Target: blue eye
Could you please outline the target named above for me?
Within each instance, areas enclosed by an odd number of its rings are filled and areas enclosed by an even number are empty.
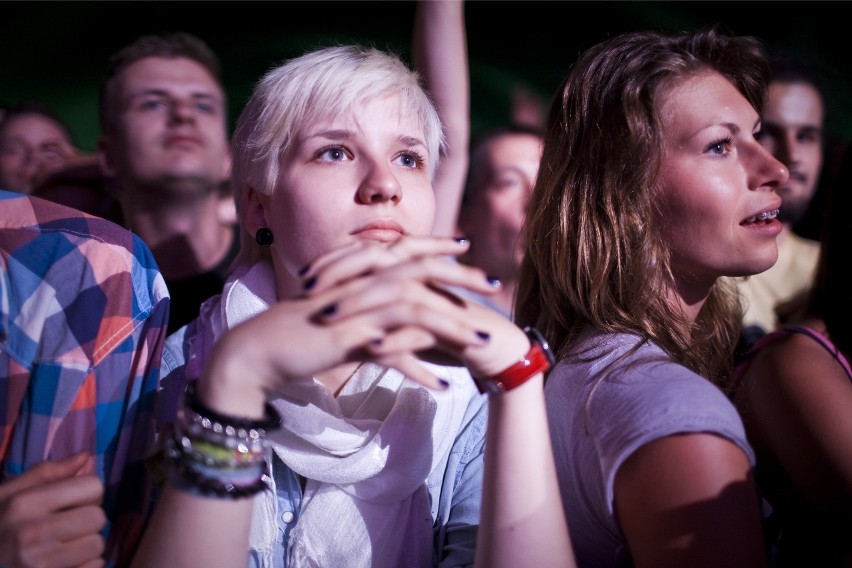
[[[415,169],[421,168],[425,166],[425,161],[419,153],[415,152],[406,152],[399,155],[397,159],[404,166],[408,168]]]
[[[143,109],[148,110],[155,110],[160,108],[164,108],[166,105],[162,100],[158,99],[146,99],[141,102],[139,106]]]
[[[197,110],[203,113],[208,114],[213,114],[217,111],[214,105],[207,103],[198,103],[196,106]]]
[[[733,142],[731,138],[727,136],[727,138],[720,139],[713,142],[708,145],[706,151],[715,154],[720,155],[724,155],[729,151],[731,146]]]
[[[349,156],[344,148],[340,146],[330,146],[321,149],[315,153],[316,158],[326,161],[338,162],[346,160]]]

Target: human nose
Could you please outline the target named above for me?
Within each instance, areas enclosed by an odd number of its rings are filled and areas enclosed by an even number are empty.
[[[395,204],[401,200],[402,196],[402,188],[397,178],[393,173],[389,165],[383,163],[378,161],[372,161],[367,168],[364,177],[359,186],[358,191],[358,198],[360,202],[365,204],[378,203],[389,201]]]
[[[789,171],[787,166],[784,161],[759,144],[755,144],[753,155],[751,160],[751,180],[750,187],[754,189],[769,186],[774,189],[786,183],[789,177]]]
[[[195,116],[195,110],[194,103],[191,101],[173,100],[170,105],[170,117],[173,122],[184,122],[194,120]]]

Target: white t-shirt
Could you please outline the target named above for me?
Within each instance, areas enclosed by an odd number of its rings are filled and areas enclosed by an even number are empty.
[[[702,377],[673,361],[656,345],[646,344],[612,369],[606,368],[638,342],[637,336],[626,334],[606,334],[589,330],[584,337],[580,349],[591,347],[590,361],[572,363],[562,360],[549,375],[545,387],[548,415],[559,477],[560,487],[573,544],[579,566],[599,568],[630,566],[630,554],[614,513],[614,479],[619,467],[638,448],[654,440],[677,433],[708,432],[730,439],[744,451],[753,467],[755,461],[754,454],[747,440],[741,419],[735,408],[722,391]]]

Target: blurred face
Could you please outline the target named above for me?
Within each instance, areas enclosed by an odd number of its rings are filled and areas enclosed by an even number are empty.
[[[36,177],[63,164],[67,159],[76,154],[76,150],[61,127],[50,118],[34,113],[26,113],[12,117],[0,135],[0,187],[28,194],[32,189],[33,182]]]
[[[507,281],[515,278],[523,256],[523,243],[520,239],[527,205],[537,175],[541,153],[541,138],[528,134],[505,134],[488,142],[477,157],[478,176],[475,180],[474,193],[470,202],[466,204],[460,224],[465,236],[471,239],[470,261],[490,275]]]
[[[168,197],[205,195],[214,192],[227,173],[228,145],[223,91],[203,66],[191,59],[150,57],[137,61],[122,72],[119,79],[117,132],[102,139],[100,148],[107,170],[122,179],[122,187],[129,191],[139,188],[154,192],[160,190]]]
[[[280,296],[289,296],[299,293],[292,275],[319,255],[341,245],[357,240],[391,243],[406,235],[428,236],[434,221],[435,203],[428,171],[428,157],[423,128],[413,117],[402,113],[397,94],[378,98],[341,116],[323,119],[307,124],[298,132],[281,164],[281,173],[273,193],[266,197],[251,191],[250,200],[256,200],[257,205],[249,205],[249,231],[252,235],[260,225],[272,229],[275,241],[271,248]]]
[[[758,115],[745,98],[724,77],[706,70],[674,85],[661,94],[662,135],[665,145],[661,176],[661,206],[664,238],[672,252],[672,269],[684,293],[691,287],[698,294],[705,294],[718,277],[751,275],[769,269],[777,259],[776,238],[782,226],[775,218],[782,201],[775,190],[787,181],[788,171],[755,138],[754,134],[760,127]]]
[[[773,82],[770,86],[764,112],[762,129],[758,136],[759,141],[779,160],[786,165],[790,173],[789,179],[778,191],[783,200],[780,219],[786,223],[794,223],[803,216],[816,189],[823,161],[823,135],[824,109],[820,93],[808,83]]]

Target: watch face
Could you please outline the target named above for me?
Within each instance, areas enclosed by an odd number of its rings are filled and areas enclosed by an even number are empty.
[[[556,363],[555,357],[550,348],[549,344],[539,330],[531,326],[526,326],[523,330],[527,335],[531,342],[538,343],[550,363],[550,367],[553,367]]]

